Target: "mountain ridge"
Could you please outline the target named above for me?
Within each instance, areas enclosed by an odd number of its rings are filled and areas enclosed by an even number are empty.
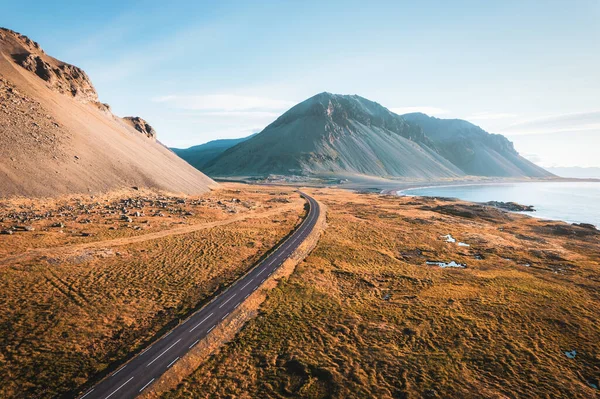
[[[96,193],[135,186],[187,194],[206,192],[217,184],[181,159],[155,139],[156,134],[148,123],[139,118],[124,119],[113,115],[108,105],[100,102],[92,82],[83,70],[47,55],[36,42],[23,35],[8,29],[0,28],[0,162],[0,197],[18,196],[41,197],[53,197],[65,194]]]
[[[425,118],[432,118],[422,114],[408,114],[407,118],[396,114],[375,102],[356,95],[342,95],[322,92],[292,107],[257,135],[226,150],[204,165],[203,169],[207,174],[218,177],[241,176],[262,176],[270,174],[295,175],[327,175],[356,174],[390,178],[415,178],[419,179],[454,178],[470,175],[513,177],[548,177],[552,175],[518,155],[510,141],[499,135],[493,135],[466,121],[457,120],[453,122],[465,128],[461,135],[454,135],[459,129],[447,129],[449,134],[435,131],[435,123]],[[479,174],[475,173],[477,168],[483,171]]]

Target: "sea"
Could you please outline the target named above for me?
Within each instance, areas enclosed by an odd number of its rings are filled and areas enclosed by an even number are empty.
[[[404,195],[457,198],[465,201],[480,202],[494,201],[513,202],[525,205],[533,205],[536,210],[535,212],[524,212],[524,214],[540,218],[565,221],[571,223],[588,223],[600,228],[600,182],[527,182],[520,183],[476,184],[423,187],[398,191],[398,195]]]

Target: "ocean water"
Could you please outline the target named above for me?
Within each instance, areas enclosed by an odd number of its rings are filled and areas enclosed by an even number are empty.
[[[526,205],[533,205],[537,211],[524,213],[532,216],[546,219],[561,220],[571,223],[591,223],[600,229],[600,182],[533,182],[531,183],[512,183],[428,187],[397,191],[402,195],[451,197],[474,202],[501,201],[507,202],[511,201]]]

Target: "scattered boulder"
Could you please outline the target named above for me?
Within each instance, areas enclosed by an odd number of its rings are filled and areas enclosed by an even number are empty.
[[[156,132],[151,125],[147,123],[143,118],[129,116],[122,119],[129,125],[139,132],[145,135],[149,138],[155,140],[156,138]]]
[[[502,209],[515,212],[534,212],[535,210],[533,206],[529,205],[524,205],[513,202],[491,201],[489,201],[484,204],[491,206]]]

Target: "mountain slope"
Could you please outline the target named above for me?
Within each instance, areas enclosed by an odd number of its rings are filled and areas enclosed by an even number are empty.
[[[243,138],[231,139],[223,139],[215,140],[199,145],[190,147],[185,149],[171,148],[175,153],[193,166],[202,171],[204,167],[214,159],[220,155],[226,150],[236,145],[249,139],[255,135],[255,134]]]
[[[55,196],[63,194],[97,192],[132,186],[147,187],[175,192],[192,193],[205,192],[216,183],[178,157],[155,139],[155,132],[147,123],[139,118],[120,119],[112,114],[108,105],[100,103],[95,89],[83,70],[50,57],[33,40],[7,29],[0,29],[0,196]]]
[[[321,93],[293,107],[256,136],[227,150],[205,166],[205,172],[213,176],[244,176],[278,174],[359,174],[388,177],[397,176],[417,178],[452,177],[463,175],[462,171],[441,156],[431,147],[431,143],[423,134],[421,129],[408,123],[382,106],[358,96],[349,96]]]
[[[420,126],[424,132],[434,143],[440,154],[469,175],[509,177],[549,177],[554,175],[520,156],[510,141],[502,135],[488,133],[479,127],[469,122],[458,119],[440,119],[419,113],[401,115],[404,119]]]

